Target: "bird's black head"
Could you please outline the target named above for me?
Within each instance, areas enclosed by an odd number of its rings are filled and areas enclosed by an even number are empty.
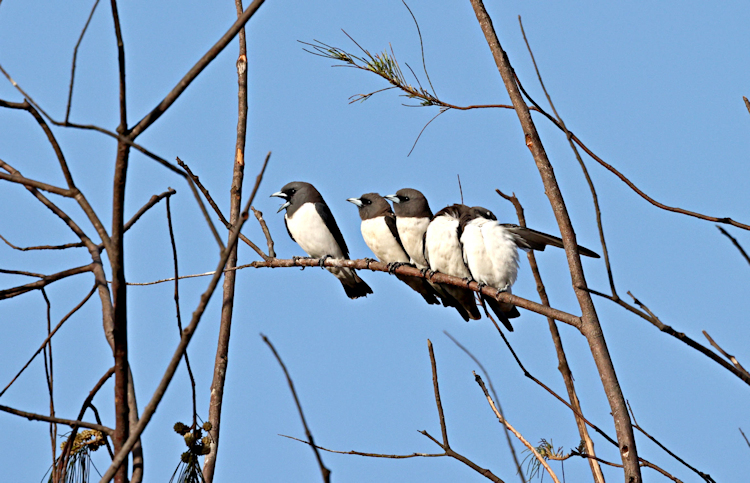
[[[274,193],[269,196],[283,198],[286,202],[282,204],[277,213],[286,208],[289,215],[294,211],[305,203],[310,202],[323,202],[321,195],[310,183],[294,181],[287,184],[278,192]]]
[[[383,197],[376,193],[367,193],[358,198],[349,198],[348,201],[354,204],[358,207],[360,216],[363,221],[385,215],[392,212],[390,206]]]
[[[432,218],[433,214],[426,199],[422,193],[416,189],[404,188],[396,192],[396,194],[386,196],[385,198],[393,202],[393,208],[397,217]]]
[[[470,209],[470,215],[471,219],[480,217],[489,220],[497,221],[496,216],[489,210],[483,207],[475,206]]]

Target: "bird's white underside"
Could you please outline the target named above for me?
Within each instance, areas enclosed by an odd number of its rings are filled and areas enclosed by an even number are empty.
[[[396,262],[405,263],[409,263],[409,257],[392,233],[386,223],[384,216],[361,221],[361,230],[363,238],[370,249],[381,262],[388,263]]]
[[[346,258],[338,244],[323,220],[318,213],[313,203],[305,203],[291,216],[284,214],[287,226],[294,239],[303,250],[310,256],[316,258],[321,258],[328,255],[333,258],[342,259]],[[341,268],[325,268],[340,279],[354,279],[354,273],[351,269]]]
[[[470,278],[470,274],[464,262],[457,231],[459,223],[458,219],[447,216],[440,216],[433,219],[427,229],[425,240],[425,249],[430,269],[454,276],[465,278]]]
[[[477,218],[466,224],[461,238],[464,258],[474,280],[487,284],[502,290],[510,290],[511,285],[516,281],[519,263],[518,251],[512,234],[502,227],[497,221]]]
[[[424,258],[423,249],[424,235],[430,222],[429,218],[397,217],[396,224],[403,245],[412,262],[420,269],[428,267],[428,261]]]

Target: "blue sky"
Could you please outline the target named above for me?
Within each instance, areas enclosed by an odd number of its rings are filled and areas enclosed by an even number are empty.
[[[472,377],[476,365],[442,333],[446,330],[471,350],[489,371],[509,421],[534,444],[543,438],[569,450],[580,440],[571,413],[522,374],[488,320],[465,324],[453,311],[425,305],[420,297],[384,273],[361,273],[375,293],[364,300],[349,301],[334,278],[320,269],[247,269],[239,272],[217,481],[316,481],[320,476],[310,448],[277,435],[305,436],[282,372],[258,334],[269,336],[289,368],[317,443],[330,449],[390,453],[434,452],[439,449],[416,430],[439,434],[426,341],[433,341],[452,447],[507,481],[517,481],[505,437]],[[428,126],[410,157],[412,143],[436,109],[402,107],[414,103],[389,91],[350,106],[348,96],[386,87],[383,80],[305,53],[300,42],[316,40],[355,51],[342,29],[373,53],[391,46],[400,62],[410,64],[422,79],[419,40],[410,15],[400,1],[283,3],[268,0],[248,25],[250,94],[246,194],[268,150],[274,153],[254,207],[264,212],[281,258],[304,254],[287,236],[274,192],[291,180],[311,181],[325,197],[355,258],[372,256],[360,236],[357,210],[345,199],[373,191],[388,194],[406,186],[423,190],[435,211],[460,199],[455,175],[460,175],[466,204],[487,206],[503,221],[515,222],[514,208],[493,191],[515,192],[524,205],[529,226],[554,234],[559,230],[514,112],[505,109],[447,113]],[[633,2],[626,5],[512,1],[486,4],[501,42],[528,92],[546,106],[517,24],[520,14],[547,88],[568,127],[594,151],[658,201],[712,215],[749,222],[750,118],[741,97],[749,94],[750,56],[746,47],[750,6],[742,2]],[[702,329],[741,361],[748,362],[747,290],[750,268],[712,223],[655,209],[592,160],[584,157],[598,191],[614,275],[621,296],[630,290],[666,323],[703,343]],[[595,302],[622,388],[642,427],[683,458],[718,481],[740,481],[749,469],[748,449],[737,428],[750,429],[746,385],[713,362],[607,300]],[[232,2],[133,1],[119,5],[126,51],[129,123],[134,124],[159,101],[235,20]],[[138,141],[169,161],[178,156],[196,172],[226,213],[236,134],[236,42],[232,43]],[[0,6],[0,63],[55,119],[64,117],[72,51],[92,4],[6,0]],[[469,2],[409,3],[421,27],[427,68],[440,99],[459,105],[509,102]],[[172,203],[181,274],[200,273],[214,269],[219,252],[184,181],[133,151],[128,176],[127,217],[155,194],[175,187]],[[91,387],[112,363],[95,297],[54,336],[56,405],[59,416],[73,418]],[[171,284],[129,288],[129,342],[140,407],[148,401],[178,341]],[[116,52],[109,5],[100,4],[80,49],[71,120],[115,129],[118,121]],[[346,455],[323,454],[335,481],[485,481],[464,465],[449,459],[376,460]],[[109,226],[115,142],[98,134],[55,128],[77,184]],[[144,436],[147,481],[167,481],[185,447],[171,425],[191,418],[189,383],[182,366]],[[39,345],[47,332],[42,294],[34,291],[1,304],[0,384],[5,385]],[[29,177],[60,185],[65,183],[50,147],[28,113],[4,110],[0,111],[0,157]],[[535,116],[581,244],[601,252],[590,193],[564,136],[540,116]],[[72,233],[19,186],[3,183],[0,189],[0,234],[19,246],[76,242]],[[163,203],[144,216],[126,236],[127,280],[140,283],[170,277],[173,267]],[[39,481],[50,461],[47,425],[0,413],[0,426],[12,441],[0,455],[3,480]],[[523,310],[509,339],[528,370],[561,394],[565,394],[545,318]],[[560,327],[586,417],[614,435],[609,408],[585,340],[573,328]],[[214,297],[189,349],[197,381],[199,414],[206,419],[221,300]],[[50,273],[88,262],[85,250],[56,253],[19,252],[0,245],[0,268]],[[551,248],[537,256],[553,307],[579,314],[563,251]],[[43,365],[39,359],[1,399],[0,403],[37,413],[48,410]],[[84,297],[94,280],[81,274],[49,287],[53,324]],[[688,482],[696,476],[638,434],[638,453]],[[191,314],[209,280],[200,277],[180,283],[183,320]],[[583,260],[589,286],[606,292],[609,286],[602,260]],[[536,301],[534,280],[524,258],[514,293]],[[106,424],[114,425],[111,381],[95,400]],[[568,460],[564,470],[569,482],[591,478],[585,460]],[[594,436],[600,458],[619,462],[616,449]],[[59,202],[90,233],[82,212],[66,199]],[[20,102],[18,91],[2,80],[0,98]],[[243,233],[261,245],[262,232],[251,219]],[[28,278],[2,275],[2,288],[29,282]],[[258,259],[251,249],[240,247],[240,264]],[[750,249],[750,236],[740,229],[727,229]],[[108,464],[103,451],[93,460],[102,472]],[[605,476],[617,482],[621,473],[605,466]],[[650,469],[642,470],[647,482],[658,478]]]

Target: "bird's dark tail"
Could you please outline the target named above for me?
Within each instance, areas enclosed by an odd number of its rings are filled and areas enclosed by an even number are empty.
[[[432,286],[425,279],[400,274],[396,274],[397,278],[406,284],[412,289],[420,294],[427,303],[431,305],[440,303]]]
[[[352,272],[353,277],[348,277],[345,279],[340,279],[347,296],[352,299],[363,297],[373,293],[372,289],[354,272]]]
[[[470,319],[475,320],[481,319],[481,314],[477,306],[474,296],[474,292],[470,290],[454,286],[444,284],[440,286],[444,291],[448,297],[443,299],[444,303],[455,308],[464,319],[466,322]]]
[[[514,330],[509,320],[511,318],[515,318],[520,316],[520,314],[514,305],[507,303],[502,303],[492,298],[485,295],[481,295],[483,300],[495,314],[500,322],[511,332]]]

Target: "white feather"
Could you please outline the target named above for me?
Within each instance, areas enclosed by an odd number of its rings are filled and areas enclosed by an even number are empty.
[[[424,235],[430,223],[429,218],[397,217],[396,221],[397,229],[403,245],[412,262],[420,269],[429,267],[428,263],[424,256]]]
[[[474,280],[497,288],[501,290],[510,290],[517,277],[519,262],[518,250],[512,234],[495,221],[477,217],[465,226],[461,239],[463,247],[464,258]]]
[[[362,220],[361,227],[362,235],[366,243],[371,250],[380,261],[386,263],[398,262],[405,263],[409,263],[409,257],[392,233],[386,223],[384,216]]]
[[[427,229],[425,240],[425,250],[429,264],[431,270],[438,271],[446,274],[463,278],[470,278],[470,273],[463,260],[463,256],[457,232],[459,223],[458,219],[448,216],[438,216],[432,220]]]

